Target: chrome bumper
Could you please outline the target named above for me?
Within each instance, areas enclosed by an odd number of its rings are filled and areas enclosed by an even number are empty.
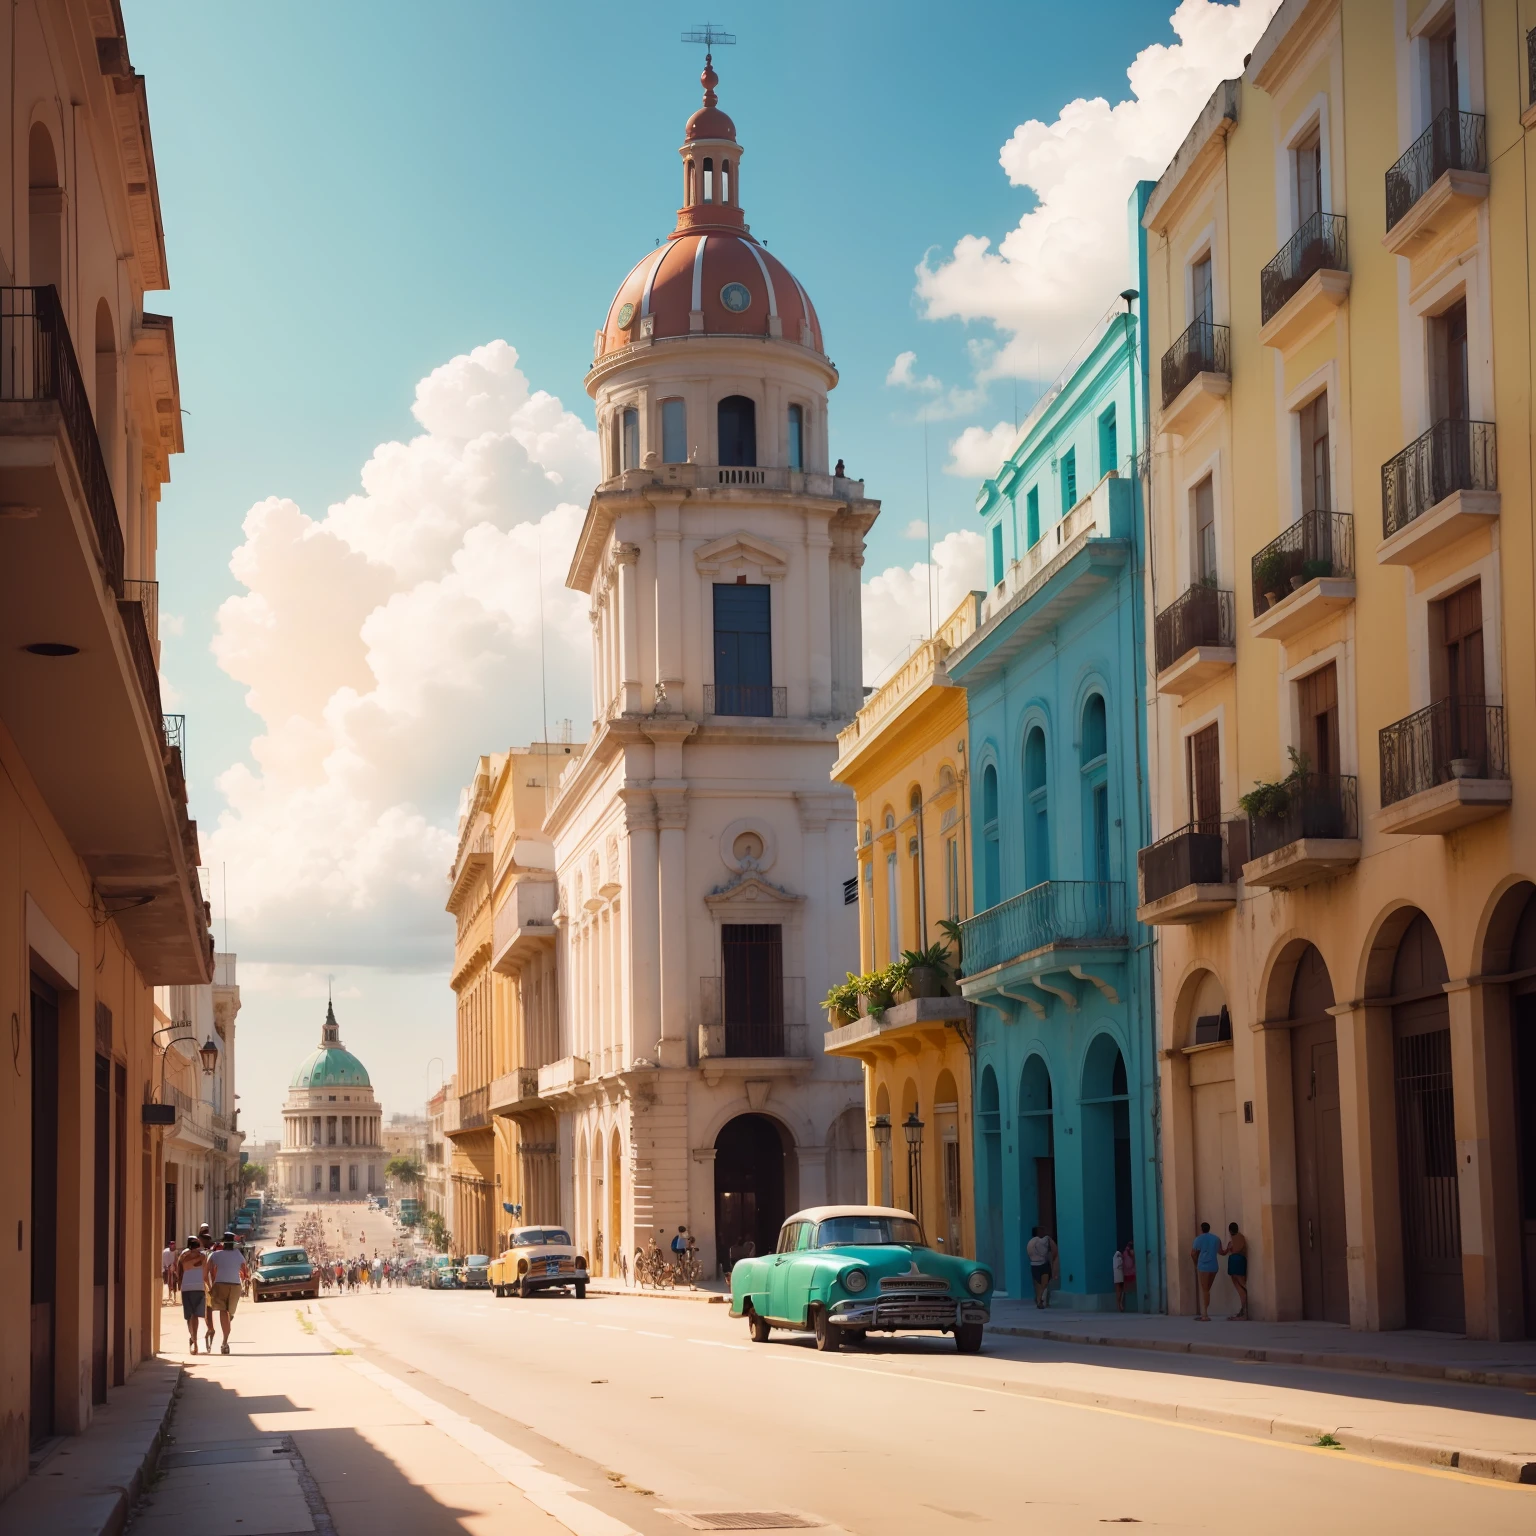
[[[951,1329],[963,1324],[986,1324],[991,1312],[986,1303],[967,1300],[960,1301],[934,1296],[877,1296],[869,1298],[835,1303],[828,1313],[828,1320],[840,1326],[881,1331]]]

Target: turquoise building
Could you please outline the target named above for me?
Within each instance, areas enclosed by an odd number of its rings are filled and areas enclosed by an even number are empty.
[[[1135,922],[1137,851],[1151,838],[1147,776],[1143,502],[1138,464],[1146,444],[1146,335],[1135,297],[1110,314],[1083,357],[1034,411],[1012,453],[976,498],[991,566],[982,626],[946,662],[950,677],[967,689],[975,910],[963,928],[963,993],[976,1004],[975,1101],[978,1249],[1010,1295],[1031,1293],[1024,1245],[1037,1223],[1056,1237],[1061,1258],[1052,1303],[1093,1310],[1112,1307],[1115,1250],[1134,1244],[1137,1278],[1126,1305],[1162,1311],[1164,1274],[1159,1182],[1153,933]],[[1137,293],[1146,289],[1145,243],[1140,220],[1152,182],[1140,184],[1129,208]]]

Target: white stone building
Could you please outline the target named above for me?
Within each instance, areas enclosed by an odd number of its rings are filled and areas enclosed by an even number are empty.
[[[283,1110],[284,1133],[275,1187],[286,1197],[317,1201],[356,1200],[385,1190],[382,1115],[365,1066],[342,1045],[333,1008],[329,1003],[319,1046],[295,1068]]]
[[[741,151],[706,64],[704,106],[689,120],[682,148],[684,199],[673,234],[623,281],[598,332],[587,388],[594,397],[604,465],[566,582],[591,598],[595,719],[590,743],[561,777],[545,828],[556,842],[562,1057],[539,1066],[539,1095],[558,1110],[563,1213],[598,1272],[611,1273],[652,1235],[690,1226],[708,1263],[772,1241],[785,1212],[829,1198],[862,1199],[862,1173],[828,1179],[828,1148],[864,1114],[858,1067],[823,1054],[819,999],[857,948],[857,906],[844,904],[844,880],[854,874],[854,798],[829,780],[839,732],[862,700],[860,563],[878,505],[828,461],[827,395],[837,382],[814,308],[799,281],[748,232],[739,204]]]

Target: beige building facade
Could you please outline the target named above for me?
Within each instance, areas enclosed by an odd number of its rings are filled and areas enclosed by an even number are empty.
[[[1531,3],[1513,0],[1285,0],[1238,78],[1218,88],[1148,203],[1152,411],[1153,760],[1158,843],[1141,854],[1141,918],[1159,926],[1164,1178],[1171,1307],[1194,1311],[1197,1287],[1188,1248],[1201,1222],[1246,1232],[1254,1313],[1505,1338],[1536,1335],[1536,657],[1533,648],[1531,201]],[[1211,1309],[1225,1315],[1238,1301],[1223,1273]]]

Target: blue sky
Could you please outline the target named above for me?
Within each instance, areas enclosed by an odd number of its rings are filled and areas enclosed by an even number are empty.
[[[174,464],[161,515],[162,609],[185,626],[166,640],[166,675],[187,714],[193,813],[208,830],[228,808],[215,778],[244,760],[264,725],[211,652],[220,602],[243,590],[228,567],[248,509],[267,496],[291,497],[312,520],[352,492],[377,445],[421,432],[410,411],[417,382],[452,358],[504,337],[528,381],[590,424],[583,384],[594,329],[623,273],[670,228],[680,189],[676,145],[698,98],[702,50],[677,40],[701,15],[681,6],[345,3],[244,7],[124,0],[131,56],[147,82],[173,290],[148,302],[175,317],[187,450]],[[999,165],[999,150],[1026,118],[1051,122],[1073,97],[1127,97],[1126,68],[1147,45],[1173,42],[1169,3],[789,4],[717,16],[740,40],[717,53],[721,98],[744,144],[743,203],[754,232],[797,273],[817,304],[842,381],[833,399],[833,449],[885,504],[865,573],[924,558],[904,529],[925,510],[923,403],[947,395],[886,385],[894,358],[914,350],[917,374],[960,389],[973,385],[977,363],[967,344],[999,335],[986,321],[925,320],[913,270],[970,234],[1001,239],[1035,202]],[[248,1126],[275,1125],[280,1069],[306,1048],[323,1014],[323,969],[344,975],[338,1005],[349,1043],[375,1065],[386,1103],[419,1096],[426,1058],[451,1054],[450,923],[435,897],[419,907],[442,957],[403,973],[349,941],[331,958],[288,951],[240,913],[241,869],[231,868],[230,944],[250,966],[243,1026],[262,1029],[272,1062],[242,1070]],[[970,523],[975,480],[942,473],[950,441],[964,428],[1014,417],[1015,382],[1003,376],[928,428],[934,538]],[[508,746],[492,709],[480,751]],[[426,821],[443,824],[442,794],[419,799]],[[474,763],[455,756],[443,783],[462,784]],[[1028,410],[1036,384],[1017,383],[1018,411]],[[306,599],[321,608],[333,599],[319,582]]]

